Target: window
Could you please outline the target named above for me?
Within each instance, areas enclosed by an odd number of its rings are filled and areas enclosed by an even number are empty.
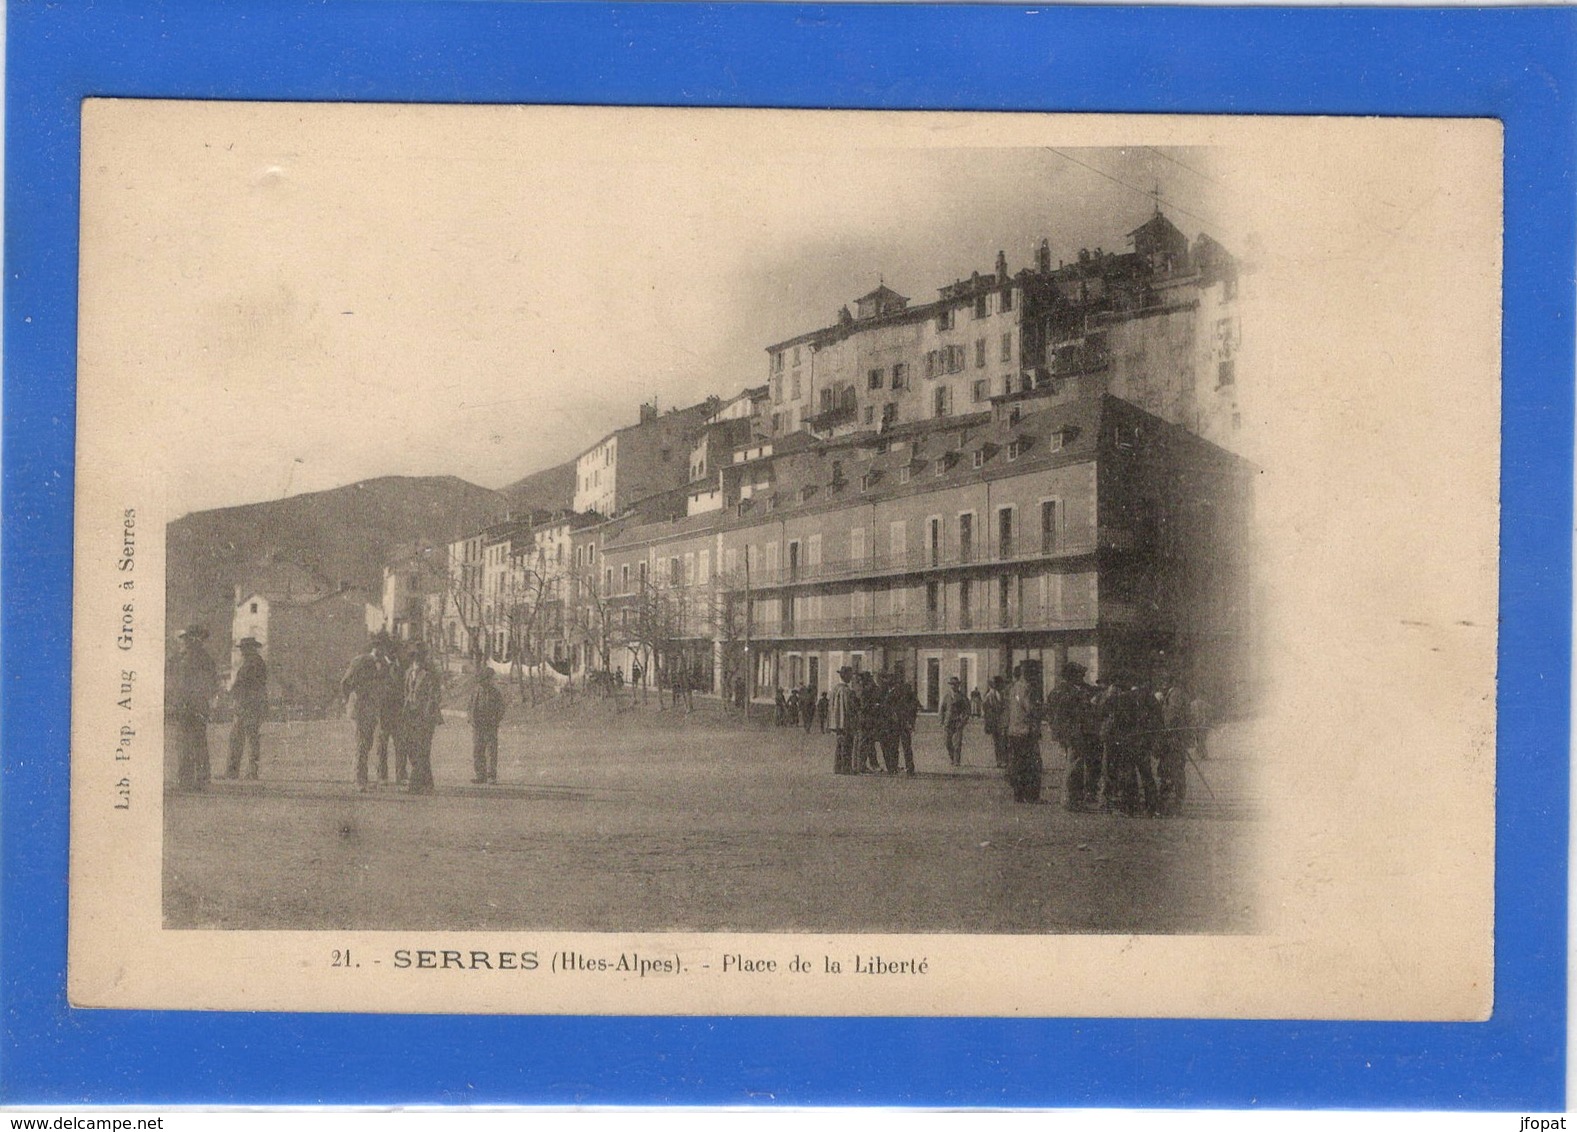
[[[1011,462],[1017,460],[1023,449],[1023,443],[1019,440],[1014,440],[1009,443],[1007,450],[1007,460]]]
[[[976,449],[972,454],[972,468],[977,469],[982,468],[985,461],[985,454],[983,449]]]
[[[773,377],[772,384],[772,398],[774,404],[781,404],[783,400],[783,382],[781,376]]]
[[[801,363],[801,348],[797,346],[793,348],[792,357],[792,364],[798,367]]]
[[[796,400],[800,399],[802,395],[802,386],[801,373],[798,369],[791,374],[791,399]]]
[[[814,494],[815,490],[815,485],[806,485],[801,487],[799,494],[799,501],[802,503],[808,502]]]
[[[939,313],[936,322],[937,331],[947,331],[953,329],[953,312],[950,308]]]
[[[933,517],[928,520],[929,564],[933,566],[939,565],[941,561],[943,534],[942,520],[938,517]]]
[[[895,363],[892,368],[892,374],[891,389],[900,390],[906,388],[908,372],[908,367],[906,363]]]
[[[1010,506],[1000,508],[998,512],[998,540],[999,556],[1003,558],[1009,558],[1013,556],[1014,533],[1013,510]]]
[[[875,415],[875,405],[866,405],[863,410],[863,424],[870,425],[874,423]]]
[[[960,372],[965,366],[965,350],[962,344],[946,347],[946,372],[951,373]]]
[[[781,430],[782,418],[782,413],[773,413],[771,419],[773,433],[777,433]]]
[[[611,593],[613,589],[613,569],[610,567],[605,569],[604,586],[604,593]]]
[[[1007,288],[1000,293],[1000,310],[1007,313],[1013,309],[1014,301],[1013,289]]]
[[[839,483],[844,480],[842,460],[834,460],[832,463],[832,470],[831,477],[833,483]]]
[[[900,484],[908,484],[911,479],[911,469],[907,464],[899,469],[899,480]]]
[[[977,403],[985,401],[989,399],[989,381],[986,379],[980,379],[973,382],[972,391],[972,400]]]
[[[934,390],[933,407],[933,415],[938,418],[950,415],[952,407],[951,390],[948,386],[940,386]]]
[[[868,370],[868,389],[873,390],[883,389],[885,371],[880,368]]]
[[[1221,361],[1218,366],[1218,388],[1234,385],[1235,380],[1235,362],[1229,359]]]
[[[958,518],[959,561],[967,563],[972,560],[973,552],[973,529],[975,517],[973,513],[961,513]]]
[[[986,339],[976,339],[975,346],[975,364],[976,368],[983,368],[986,363]]]
[[[681,583],[683,578],[681,560],[678,556],[672,556],[669,561],[669,584],[678,587]]]
[[[985,318],[990,314],[989,299],[989,294],[982,293],[976,296],[974,308],[974,318],[979,319]]]
[[[782,351],[773,353],[772,360],[772,368],[774,372],[781,372],[783,369],[784,357]]]
[[[1058,430],[1050,435],[1048,439],[1048,451],[1053,452],[1060,451],[1063,447],[1069,434],[1066,430]]]
[[[1011,608],[1010,596],[1011,592],[1011,582],[1009,577],[1005,575],[999,579],[998,590],[998,596],[999,626],[1004,627],[1010,626]]]
[[[1227,276],[1223,281],[1223,286],[1222,297],[1223,301],[1230,301],[1236,298],[1238,287],[1238,281],[1236,276]]]
[[[883,405],[881,421],[884,426],[890,426],[896,423],[898,414],[898,404],[895,402],[889,402]]]
[[[871,471],[862,476],[860,488],[861,492],[865,492],[875,485],[879,478],[879,474],[875,471]]]
[[[946,454],[942,454],[934,461],[934,477],[940,477],[944,475],[950,465],[950,456]]]
[[[258,603],[252,602],[250,605],[250,612],[255,615],[258,611]]]
[[[1012,333],[1008,332],[1001,335],[999,360],[1003,362],[1010,362],[1012,359]]]
[[[696,558],[694,552],[689,552],[684,557],[684,583],[687,585],[693,585],[696,580]]]
[[[1041,502],[1041,548],[1043,553],[1049,553],[1054,550],[1057,544],[1057,534],[1058,506],[1056,501],[1051,500]]]
[[[972,628],[972,583],[969,579],[965,579],[960,582],[959,595],[959,627],[966,630]]]

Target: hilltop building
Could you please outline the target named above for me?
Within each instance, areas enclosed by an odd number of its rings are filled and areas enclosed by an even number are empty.
[[[834,323],[768,346],[769,434],[774,439],[805,429],[824,437],[982,411],[995,396],[1074,384],[1084,393],[1107,392],[1231,449],[1240,425],[1235,366],[1240,330],[1236,309],[1238,266],[1221,245],[1202,233],[1191,247],[1182,232],[1159,211],[1129,234],[1131,252],[1081,251],[1074,262],[1053,265],[1046,240],[1036,249],[1033,265],[1010,275],[1005,253],[998,252],[994,271],[941,286],[936,300],[918,305],[885,285],[856,300],[854,313],[843,307]]]

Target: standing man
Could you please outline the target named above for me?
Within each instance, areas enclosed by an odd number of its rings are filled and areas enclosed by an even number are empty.
[[[477,683],[470,702],[469,717],[473,730],[474,784],[497,784],[498,742],[499,725],[505,712],[504,698],[494,682],[494,673],[490,666],[483,664],[477,672]]]
[[[1099,789],[1101,766],[1098,727],[1094,723],[1093,689],[1085,683],[1086,667],[1076,662],[1068,662],[1063,666],[1057,683],[1045,706],[1052,736],[1064,750],[1067,766],[1064,794],[1064,808],[1071,810],[1084,810],[1093,807]]]
[[[182,648],[173,661],[166,692],[167,714],[173,723],[178,753],[178,782],[181,788],[196,791],[205,790],[211,777],[207,731],[212,702],[219,685],[216,667],[203,643],[208,637],[207,630],[196,624],[189,626],[178,635]]]
[[[746,682],[744,676],[736,674],[733,681],[733,696],[736,709],[743,715],[746,710]]]
[[[880,750],[883,767],[889,776],[898,774],[899,763],[899,729],[896,712],[896,681],[892,672],[883,672],[879,678],[875,691],[876,737]]]
[[[1009,747],[1008,777],[1016,803],[1039,803],[1042,781],[1042,763],[1039,749],[1040,709],[1021,663],[1013,669],[1014,679],[1006,698],[1006,725]]]
[[[418,642],[414,647],[410,668],[406,676],[403,725],[409,741],[410,769],[408,792],[414,794],[430,794],[433,790],[431,751],[435,729],[442,721],[441,705],[442,695],[441,676],[430,666],[426,647]]]
[[[356,748],[355,781],[362,788],[368,787],[368,761],[383,710],[387,664],[375,639],[369,650],[353,659],[342,678],[340,686],[342,698],[348,702],[356,727]]]
[[[247,778],[255,780],[259,775],[261,739],[260,730],[267,704],[267,667],[260,654],[260,642],[252,637],[245,637],[236,644],[243,658],[229,686],[235,717],[230,734],[226,778],[235,779],[240,775],[243,748],[249,747],[250,751]]]
[[[1000,674],[991,678],[987,691],[982,699],[982,714],[984,730],[992,740],[996,768],[1006,768],[1008,764],[1008,746],[1004,720],[1005,702],[1003,691],[1003,679]]]
[[[824,735],[828,730],[829,697],[827,692],[821,692],[815,707],[815,713],[820,732]]]
[[[1186,764],[1190,738],[1188,697],[1180,682],[1170,681],[1162,694],[1159,703],[1161,714],[1161,732],[1156,738],[1157,763],[1158,811],[1163,816],[1174,816],[1180,812],[1186,797]]]
[[[881,698],[873,675],[866,670],[858,674],[856,695],[857,711],[857,726],[855,759],[859,773],[877,773],[881,769],[878,756],[876,740],[881,721]]]
[[[828,722],[835,735],[835,751],[834,774],[853,774],[855,711],[854,694],[849,682],[853,670],[851,666],[842,666],[838,672],[840,682],[832,688],[829,699]]]
[[[801,702],[802,721],[806,734],[811,733],[815,722],[817,697],[814,685],[806,684]]]
[[[405,666],[394,641],[381,631],[374,639],[373,648],[381,664],[382,674],[376,744],[378,780],[387,783],[390,744],[394,747],[396,782],[403,784],[407,779],[408,761],[400,729],[400,724],[403,702]]]
[[[951,765],[957,767],[962,765],[963,736],[972,711],[968,696],[963,692],[960,677],[949,678],[949,689],[940,707],[940,715],[945,737],[946,750]]]
[[[912,737],[920,706],[913,686],[900,675],[895,674],[891,698],[894,721],[897,731],[897,741],[907,777],[916,776]]]

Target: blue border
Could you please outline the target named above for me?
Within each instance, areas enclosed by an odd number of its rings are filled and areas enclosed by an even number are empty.
[[[1573,10],[1200,10],[1109,8],[706,6],[170,0],[165,3],[12,1],[8,13],[4,462],[3,793],[0,797],[0,959],[4,963],[0,1103],[392,1102],[711,1103],[1560,1109],[1564,1104],[1568,712],[1572,503],[1575,22]],[[823,107],[1473,115],[1504,121],[1507,171],[1502,593],[1495,1018],[1478,1025],[1048,1021],[435,1018],[74,1012],[64,1004],[67,749],[79,100],[88,95]]]

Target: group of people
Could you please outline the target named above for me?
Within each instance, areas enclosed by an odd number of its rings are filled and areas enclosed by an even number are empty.
[[[826,733],[829,708],[829,695],[824,692],[818,696],[815,687],[807,684],[801,687],[792,687],[786,697],[781,687],[775,690],[775,725],[781,727],[793,727],[802,726],[808,734],[819,725],[821,733]]]
[[[1104,684],[1089,683],[1085,666],[1073,661],[1064,665],[1051,694],[1042,698],[1034,671],[1022,663],[1014,667],[1011,681],[994,676],[984,695],[964,693],[960,678],[952,677],[937,709],[950,765],[962,766],[964,732],[971,719],[979,717],[992,743],[996,766],[1004,771],[1016,802],[1032,803],[1040,801],[1044,772],[1040,741],[1046,729],[1067,755],[1064,807],[1077,811],[1106,810],[1130,815],[1173,816],[1180,812],[1187,794],[1187,764],[1192,753],[1205,758],[1208,730],[1207,705],[1173,680],[1159,688],[1123,675]],[[874,675],[845,666],[825,703],[824,728],[835,732],[835,774],[898,773],[901,755],[907,774],[914,775],[912,736],[920,706],[912,686],[897,673]]]
[[[1202,758],[1207,754],[1208,707],[1201,697],[1191,697],[1179,681],[1163,680],[1158,687],[1131,675],[1119,675],[1103,685],[1090,683],[1083,665],[1069,662],[1047,700],[1044,715],[1053,736],[1069,755],[1064,804],[1071,809],[1117,811],[1128,815],[1175,816],[1181,811],[1187,796],[1187,766],[1192,754]]]
[[[835,733],[834,774],[880,773],[898,775],[901,765],[906,776],[916,775],[912,739],[920,706],[912,686],[895,673],[885,672],[878,677],[864,671],[857,673],[848,665],[839,670],[840,681],[821,702],[826,703],[826,727]]]
[[[171,659],[166,677],[166,713],[177,748],[177,783],[183,790],[202,791],[208,786],[212,774],[207,731],[221,683],[216,663],[206,647],[209,632],[200,625],[190,625],[177,636],[182,645]],[[247,778],[257,779],[261,754],[261,728],[268,704],[268,668],[262,657],[260,641],[247,636],[236,643],[242,658],[228,686],[234,716],[229,737],[226,777],[239,778],[245,756]]]
[[[376,748],[378,781],[388,782],[390,751],[393,747],[395,784],[405,785],[410,793],[432,793],[431,751],[435,730],[442,722],[442,676],[431,659],[426,645],[420,642],[398,642],[381,632],[374,637],[369,650],[353,659],[341,680],[340,689],[356,725],[355,781],[363,790],[370,788],[369,759]],[[496,768],[496,723],[493,747]]]

